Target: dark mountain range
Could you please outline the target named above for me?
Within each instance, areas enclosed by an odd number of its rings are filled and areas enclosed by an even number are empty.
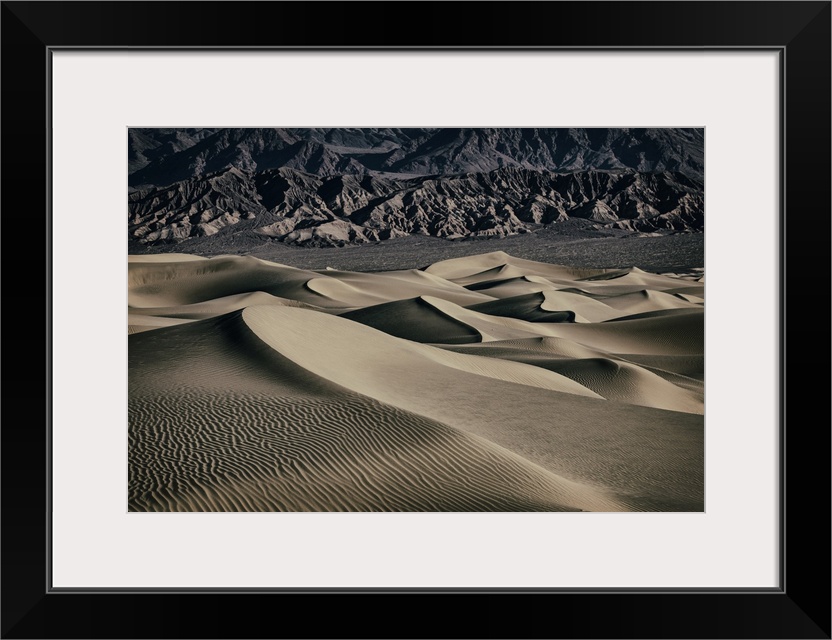
[[[251,172],[287,167],[320,176],[397,174],[406,177],[490,172],[505,167],[511,167],[565,173],[593,170],[633,170],[641,172],[676,172],[699,180],[703,178],[704,130],[672,128],[638,129],[587,128],[451,128],[325,129],[224,128],[220,129],[129,129],[129,184],[131,188],[167,185],[233,168]]]
[[[412,233],[451,239],[514,235],[575,218],[590,220],[593,226],[639,231],[700,231],[703,227],[704,129],[593,129],[478,128],[325,129],[225,128],[217,129],[129,129],[129,238],[145,246],[219,234],[233,246],[241,234],[305,246],[328,246],[377,241]]]
[[[644,172],[628,170],[563,173],[512,166],[489,171],[442,175],[427,175],[407,178],[386,173],[345,173],[318,175],[286,166],[276,169],[226,168],[163,187],[151,187],[133,191],[129,196],[129,236],[145,244],[179,242],[193,237],[250,232],[287,243],[308,246],[338,246],[350,243],[372,242],[415,233],[451,239],[491,236],[499,237],[532,231],[545,225],[582,217],[598,226],[639,231],[690,231],[704,228],[702,181],[679,171]],[[202,134],[178,133],[169,141],[171,148],[195,149],[212,136],[193,142]],[[442,154],[423,151],[422,157],[441,158]],[[406,166],[416,167],[411,158]],[[460,163],[461,153],[453,156]],[[308,164],[313,156],[304,156]]]

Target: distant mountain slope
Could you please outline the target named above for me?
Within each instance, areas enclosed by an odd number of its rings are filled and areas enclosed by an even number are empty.
[[[257,171],[226,167],[214,173],[189,178],[168,186],[139,189],[129,195],[129,236],[145,244],[174,242],[220,233],[233,235],[245,231],[300,246],[332,246],[382,240],[411,233],[451,239],[488,236],[500,237],[528,232],[545,225],[576,218],[594,221],[596,225],[638,231],[700,231],[704,227],[702,181],[681,172],[598,171],[562,173],[513,166],[482,172],[402,178],[384,174],[353,173],[315,174],[287,166],[282,168]],[[182,147],[175,155],[194,150],[212,138],[188,134],[169,141],[169,148]],[[420,157],[444,157],[424,149]],[[462,158],[461,152],[455,155],[444,152],[445,157]],[[340,143],[357,143],[342,136]],[[413,159],[406,166],[415,168]]]
[[[167,185],[233,168],[249,172],[285,167],[320,176],[349,175],[400,174],[407,177],[489,172],[504,167],[517,167],[541,171],[568,172],[629,169],[641,172],[676,172],[699,180],[703,178],[704,130],[672,128],[635,129],[589,128],[488,128],[289,129],[269,128],[144,129],[134,128],[129,130],[129,185],[133,188]]]

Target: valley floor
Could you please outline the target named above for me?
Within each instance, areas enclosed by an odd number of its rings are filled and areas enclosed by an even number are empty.
[[[255,234],[223,235],[194,238],[180,244],[147,246],[131,240],[130,253],[148,255],[181,252],[207,257],[230,254],[248,255],[278,263],[308,269],[323,269],[330,267],[353,271],[376,271],[423,268],[433,263],[463,256],[473,256],[499,249],[519,258],[591,268],[623,268],[636,265],[645,270],[658,273],[668,271],[680,273],[703,267],[705,233],[642,234],[612,230],[596,230],[585,220],[573,220],[537,230],[533,233],[499,238],[472,239],[451,241],[430,236],[412,235],[378,243],[349,245],[319,249],[293,246],[277,241],[269,241]]]

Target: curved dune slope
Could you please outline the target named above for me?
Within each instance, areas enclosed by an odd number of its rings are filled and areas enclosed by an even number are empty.
[[[261,291],[251,293],[237,294],[197,303],[176,306],[162,307],[129,308],[128,319],[128,333],[132,334],[218,316],[222,315],[254,305],[271,305],[304,308],[322,311],[326,310],[294,300],[276,297]]]
[[[491,301],[466,306],[473,310],[535,321],[537,316],[510,310],[511,306],[523,306],[537,296],[538,301],[542,298],[540,309],[544,311],[558,311],[569,310],[576,314],[575,322],[601,322],[634,314],[674,309],[687,309],[700,307],[705,300],[691,296],[641,288],[639,284],[609,285],[598,286],[593,283],[583,287],[560,286],[536,276],[524,276],[500,281],[489,281],[475,285],[469,285],[469,289],[496,298],[506,306],[506,312],[501,311],[501,305]]]
[[[503,298],[539,292],[548,289],[554,289],[555,285],[543,278],[531,276],[519,276],[509,278],[490,280],[485,280],[470,284],[464,285],[466,290],[485,293],[494,298]]]
[[[518,511],[616,508],[618,504],[589,487],[565,480],[492,443],[430,419],[347,390],[308,371],[275,352],[253,334],[237,312],[227,316],[130,337],[129,474],[129,506],[132,511]]]
[[[408,298],[424,294],[434,295],[461,305],[471,304],[491,300],[489,296],[471,291],[460,285],[420,270],[404,270],[379,273],[367,273],[343,271],[329,269],[316,272],[326,276],[329,281],[334,280],[349,286],[352,290],[366,291],[389,301]]]
[[[443,347],[447,350],[462,353],[480,354],[484,356],[510,359],[510,354],[533,354],[545,357],[584,358],[605,357],[610,355],[603,351],[597,350],[567,339],[551,337],[538,337],[522,339],[497,341],[454,347]]]
[[[521,319],[530,322],[575,322],[577,313],[568,309],[562,310],[551,308],[546,308],[547,299],[544,293],[538,292],[467,306],[469,310],[487,314]]]
[[[635,320],[653,318],[664,318],[676,315],[688,315],[689,309],[702,308],[698,304],[691,307],[683,308],[677,308],[661,309],[636,313],[622,315],[605,321],[606,323],[610,323],[628,320]]]
[[[355,321],[397,337],[418,342],[433,343],[458,344],[480,342],[482,338],[479,332],[472,327],[445,314],[422,298],[407,299],[372,306],[342,314],[341,317]]]
[[[704,377],[704,358],[703,354],[685,355],[655,355],[633,354],[622,354],[620,357],[628,361],[649,369],[659,374],[670,373],[681,376],[685,378],[697,380],[701,383]]]
[[[355,273],[330,270],[317,272],[298,269],[250,257],[224,256],[215,258],[190,261],[131,261],[128,266],[129,305],[134,308],[167,307],[194,304],[242,294],[260,292],[326,309],[349,309],[422,295],[436,295],[461,305],[493,300],[489,295],[469,291],[461,286],[415,270],[395,272],[390,275]]]
[[[561,374],[596,392],[605,398],[631,404],[684,412],[701,414],[705,412],[702,393],[695,393],[688,389],[684,389],[646,369],[623,361],[609,358],[593,358],[591,359],[547,360],[520,359],[516,360],[533,364]]]
[[[446,260],[435,263],[428,267],[425,271],[443,278],[457,282],[464,280],[469,284],[485,280],[494,280],[494,274],[505,268],[507,274],[532,275],[558,279],[563,278],[572,280],[605,273],[604,269],[580,269],[516,258],[502,251],[497,251],[478,255]],[[512,277],[508,275],[503,277]]]
[[[398,337],[441,344],[451,344],[536,337],[550,333],[545,323],[534,323],[509,317],[485,314],[462,307],[451,302],[430,296],[422,296],[417,299],[373,307],[347,313],[343,316]]]
[[[604,298],[602,302],[611,308],[632,314],[670,309],[684,309],[697,308],[698,306],[676,295],[654,290],[643,289],[638,291]]]
[[[281,353],[317,374],[338,384],[384,401],[396,401],[402,396],[395,386],[417,387],[426,379],[452,386],[465,376],[478,376],[555,391],[593,397],[598,395],[566,377],[520,363],[495,361],[491,359],[453,353],[427,345],[401,340],[380,331],[346,319],[298,309],[281,309],[274,307],[250,307],[243,312],[244,321],[258,337]],[[485,383],[475,378],[469,378],[472,384]]]
[[[539,342],[528,340],[494,342],[447,348],[456,352],[528,364],[559,373],[594,391],[606,399],[636,405],[689,413],[702,414],[704,410],[703,387],[700,381],[654,367],[641,366],[625,358],[617,357],[564,340],[545,338]]]
[[[489,440],[558,475],[615,494],[628,509],[702,509],[702,424],[699,416],[611,402],[586,395],[540,388],[541,379],[520,379],[520,370],[504,371],[500,379],[479,374],[470,361],[451,367],[435,361],[443,350],[396,339],[341,318],[299,309],[257,306],[243,311],[243,319],[264,342],[303,368],[348,389]],[[546,371],[538,367],[526,367],[522,375],[532,375],[531,370]],[[489,362],[488,358],[475,358],[474,362]]]
[[[554,285],[550,283],[542,284],[526,277],[494,283],[486,283],[490,285],[476,290],[509,304],[513,304],[526,296],[540,294],[544,297],[539,307],[545,311],[571,310],[576,314],[575,322],[599,322],[620,316],[622,312],[616,310],[587,294],[576,290],[556,289]],[[479,306],[468,305],[468,307],[483,311]],[[500,308],[494,304],[493,309]]]
[[[444,300],[431,297],[423,298],[442,312],[460,322],[464,323],[478,331],[484,341],[514,339],[553,335],[551,325],[547,323],[534,323],[519,319],[482,313],[459,306]]]
[[[249,306],[274,304],[280,306],[289,306],[319,310],[320,308],[305,303],[290,299],[278,297],[261,291],[256,291],[249,293],[236,294],[187,305],[181,305],[166,307],[155,307],[131,308],[131,313],[138,315],[157,316],[162,316],[197,320],[226,314]]]
[[[620,313],[602,302],[584,295],[557,290],[543,292],[544,300],[540,307],[544,310],[551,311],[558,309],[570,309],[576,313],[576,321],[587,322],[601,322],[615,317]]]
[[[650,289],[659,290],[678,287],[680,282],[678,278],[650,273],[634,267],[626,269],[609,271],[599,274],[583,278],[576,279],[585,285],[592,283],[604,282],[617,285],[638,285]]]
[[[131,307],[166,307],[193,304],[244,293],[261,292],[318,306],[326,306],[327,300],[308,291],[304,284],[318,275],[314,273],[249,257],[220,257],[210,259],[184,262],[167,262],[129,263],[128,268],[128,302]]]
[[[704,312],[700,307],[686,311],[663,316],[634,319],[622,319],[618,321],[595,324],[570,324],[548,325],[549,329],[554,335],[615,354],[664,355],[698,355],[704,353]]]
[[[683,286],[665,290],[666,293],[671,293],[676,295],[693,297],[698,302],[703,302],[705,293],[704,290],[704,285],[699,285],[695,286]]]
[[[490,283],[521,278],[527,275],[524,271],[510,264],[502,264],[502,265],[491,268],[463,277],[456,277],[451,280],[456,283],[464,286],[475,285],[482,283]],[[428,273],[436,273],[431,271],[435,267],[428,267]]]
[[[128,316],[128,334],[132,334],[139,333],[165,327],[175,326],[188,323],[191,320],[165,317],[147,316],[129,313]]]
[[[166,263],[207,260],[208,258],[191,254],[171,253],[163,253],[165,254],[128,255],[128,263]]]

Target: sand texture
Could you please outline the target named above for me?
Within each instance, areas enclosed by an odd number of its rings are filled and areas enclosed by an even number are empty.
[[[330,269],[306,270],[243,256],[198,257],[181,254],[130,257],[128,308],[129,401],[129,510],[134,511],[698,511],[704,510],[704,274],[656,274],[637,269],[574,269],[494,252],[434,263],[425,269],[361,273]]]

